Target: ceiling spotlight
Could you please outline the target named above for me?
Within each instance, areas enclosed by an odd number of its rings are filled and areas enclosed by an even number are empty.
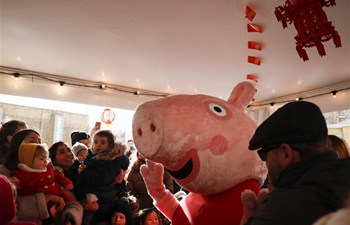
[[[336,98],[337,91],[335,90],[331,92],[333,94],[333,98]]]
[[[15,78],[15,80],[19,80],[18,79],[20,75],[20,73],[13,73],[13,74]]]
[[[271,109],[273,109],[274,103],[275,102],[272,102],[270,103]]]
[[[142,93],[138,90],[134,92],[134,95],[140,95]]]
[[[103,84],[98,87],[101,89],[105,89],[106,87],[107,86]]]
[[[63,81],[59,81],[60,87],[62,88],[64,86],[65,82]]]
[[[295,99],[297,100],[295,101],[300,101],[304,98],[301,97],[299,97]]]

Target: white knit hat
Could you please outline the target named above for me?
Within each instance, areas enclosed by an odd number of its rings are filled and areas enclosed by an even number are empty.
[[[76,142],[72,147],[72,151],[73,151],[75,155],[77,155],[79,151],[84,150],[88,150],[88,147],[85,145],[79,142]]]

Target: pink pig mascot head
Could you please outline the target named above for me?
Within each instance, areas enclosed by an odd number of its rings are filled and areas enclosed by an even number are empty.
[[[244,110],[254,96],[255,90],[253,85],[248,82],[242,82],[235,87],[227,101],[207,95],[176,95],[143,103],[137,108],[133,120],[133,136],[136,147],[140,153],[150,160],[162,164],[179,185],[191,192],[177,206],[175,201],[173,208],[169,206],[170,202],[166,192],[164,196],[152,196],[152,190],[155,182],[151,182],[153,178],[143,173],[150,195],[154,198],[155,204],[174,224],[210,224],[210,216],[216,217],[213,224],[235,223],[229,219],[220,221],[219,217],[223,217],[221,211],[220,216],[210,214],[216,205],[226,204],[223,199],[229,198],[230,203],[234,203],[234,207],[238,205],[237,217],[242,217],[242,205],[240,196],[243,189],[253,189],[257,193],[266,175],[266,166],[259,158],[255,151],[248,151],[248,145],[257,125],[245,114]],[[202,215],[210,204],[215,206],[207,210],[209,214]],[[167,204],[162,205],[163,200],[167,198]],[[201,213],[195,212],[201,209]],[[232,207],[231,211],[237,210]],[[236,217],[236,221],[241,220]],[[193,204],[194,200],[197,204]]]

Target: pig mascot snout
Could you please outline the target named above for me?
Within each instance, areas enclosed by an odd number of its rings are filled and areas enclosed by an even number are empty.
[[[133,137],[137,150],[148,159],[147,164],[141,167],[141,171],[147,186],[148,191],[154,200],[155,206],[172,221],[172,225],[191,225],[218,224],[223,225],[227,224],[239,225],[243,215],[243,204],[240,196],[244,190],[252,190],[257,196],[267,172],[266,166],[259,158],[256,152],[248,150],[249,141],[257,126],[243,111],[255,94],[254,86],[248,82],[240,82],[232,91],[228,101],[205,95],[177,95],[146,102],[138,106],[133,119]],[[180,202],[163,186],[163,165],[179,185],[191,192]]]

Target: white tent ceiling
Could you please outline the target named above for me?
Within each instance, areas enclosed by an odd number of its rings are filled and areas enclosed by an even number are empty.
[[[342,40],[342,48],[335,48],[332,40],[324,43],[327,56],[320,57],[315,47],[306,50],[310,60],[306,62],[300,59],[295,49],[294,37],[297,32],[292,23],[284,30],[274,15],[275,7],[283,5],[285,1],[277,0],[226,0],[216,1],[212,0],[190,1],[134,0],[130,1],[114,0],[62,0],[58,1],[36,0],[27,1],[19,0],[1,0],[1,66],[52,74],[103,83],[172,94],[192,94],[201,93],[227,99],[233,87],[238,83],[245,80],[248,73],[258,76],[257,90],[255,101],[260,102],[339,84],[350,83],[350,20],[349,16],[350,5],[348,0],[336,0],[337,6],[323,8]],[[130,109],[134,109],[142,102],[154,98],[122,93],[110,90],[105,91],[65,86],[59,95],[56,89],[57,85],[49,82],[29,79],[15,82],[13,77],[1,75],[0,94],[20,95]],[[245,18],[245,8],[247,4],[258,13],[252,23],[262,27],[262,33],[247,33],[247,25],[250,21]],[[262,51],[251,50],[247,48],[247,41],[256,41],[262,45]],[[246,62],[249,55],[261,58],[261,65],[257,66]],[[341,108],[350,108],[350,98],[348,94],[343,97]]]

